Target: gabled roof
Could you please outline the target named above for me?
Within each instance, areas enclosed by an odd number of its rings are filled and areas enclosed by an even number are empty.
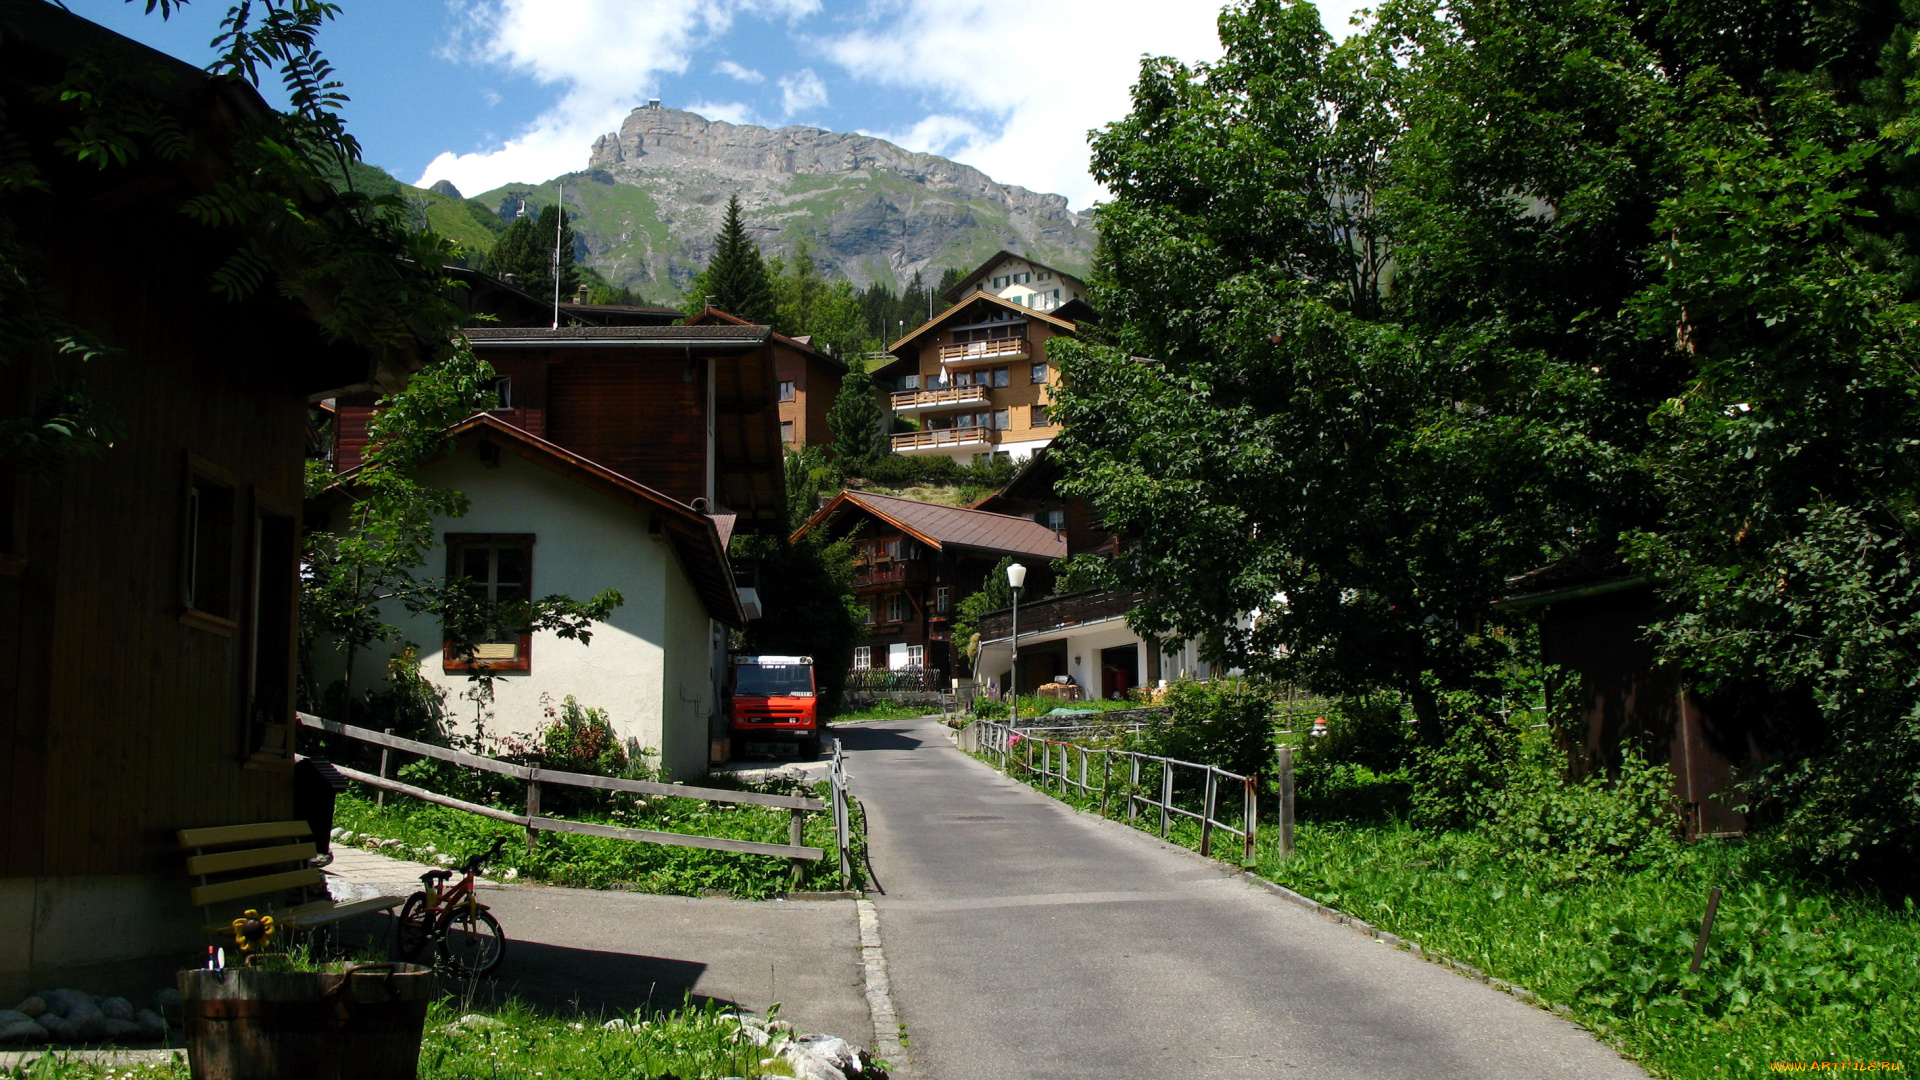
[[[1076,323],[1022,305],[990,293],[975,293],[967,296],[927,321],[889,346],[887,351],[894,352],[948,320],[962,309],[976,302],[986,302],[999,305],[1024,317],[1047,323],[1068,332],[1074,332],[1077,328]]]
[[[703,326],[593,326],[549,328],[470,328],[464,332],[474,347],[524,346],[568,347],[643,344],[660,346],[727,347],[754,348],[767,341],[772,334],[768,327],[740,324]]]
[[[811,336],[796,338],[775,332],[770,332],[771,339],[805,353],[824,362],[845,370],[847,366],[844,362],[812,344]],[[749,321],[708,305],[701,313],[685,318],[683,325],[690,327],[716,325],[753,326]]]
[[[875,516],[934,549],[958,548],[1004,555],[1021,555],[1056,560],[1068,554],[1065,539],[1031,519],[844,489],[793,534],[796,540],[823,525],[848,506]]]
[[[967,293],[978,280],[989,274],[993,267],[1006,260],[1015,259],[1025,262],[1036,268],[1046,270],[1065,278],[1082,281],[1078,275],[1071,274],[1027,256],[1002,249],[990,257],[972,272],[940,295],[950,302],[956,302]]]
[[[1063,472],[1049,452],[1050,447],[1041,447],[1033,452],[1021,466],[1010,481],[1000,489],[989,494],[973,504],[973,508],[991,511],[994,506],[1009,501],[1041,501],[1059,498],[1055,486]]]
[[[658,491],[486,413],[478,413],[446,430],[450,454],[485,441],[626,505],[657,516],[710,616],[734,628],[746,623],[717,521]],[[329,490],[349,490],[361,468],[357,467],[341,474]]]

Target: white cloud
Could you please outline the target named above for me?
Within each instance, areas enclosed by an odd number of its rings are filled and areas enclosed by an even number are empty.
[[[697,114],[709,120],[726,122],[737,125],[757,123],[755,115],[748,104],[737,102],[717,102],[701,100],[690,103],[685,106],[686,110]]]
[[[711,38],[726,32],[740,13],[796,19],[818,10],[818,0],[452,0],[460,29],[447,50],[461,59],[504,66],[562,89],[559,100],[528,127],[496,147],[473,153],[442,152],[421,174],[420,184],[448,178],[463,191],[482,192],[514,181],[539,181],[585,165],[594,138],[616,129],[627,112],[650,95],[661,73],[685,71],[692,53]]]
[[[759,71],[747,68],[731,60],[722,60],[714,67],[714,73],[727,76],[743,82],[755,84],[763,82],[765,77]]]
[[[782,92],[782,103],[785,116],[790,117],[797,112],[824,106],[828,101],[828,93],[825,84],[811,68],[804,68],[799,71],[781,78],[779,82]]]
[[[1084,207],[1104,193],[1088,172],[1087,131],[1126,116],[1143,54],[1193,61],[1218,58],[1217,0],[1052,0],[1041,24],[1035,25],[1033,7],[996,0],[884,0],[862,29],[823,43],[829,55],[855,76],[883,85],[919,91],[940,103],[940,110],[893,140],[917,149],[945,145],[947,156],[982,169],[998,181],[1065,195],[1074,207]],[[1342,38],[1354,3],[1322,0],[1323,21]],[[1071,26],[1070,35],[1049,31]]]
[[[956,145],[963,146],[989,137],[978,125],[963,117],[947,114],[935,114],[922,119],[912,127],[902,132],[873,131],[862,129],[859,133],[883,139],[912,151],[947,156]]]

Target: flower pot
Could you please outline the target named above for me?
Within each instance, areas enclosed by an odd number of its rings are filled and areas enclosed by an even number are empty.
[[[244,968],[218,972],[195,968],[177,973],[192,1080],[415,1080],[425,1016],[435,983],[430,967],[396,963],[336,964],[322,972],[283,972]]]

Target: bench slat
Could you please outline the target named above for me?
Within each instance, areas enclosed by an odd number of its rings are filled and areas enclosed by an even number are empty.
[[[316,845],[310,842],[265,848],[243,849],[187,858],[187,871],[189,875],[203,875],[227,872],[281,863],[305,862],[316,855]]]
[[[322,902],[293,909],[287,913],[287,923],[295,929],[305,929],[396,907],[404,902],[404,897],[382,896],[359,901],[343,903]]]
[[[310,836],[312,831],[309,822],[300,820],[179,830],[178,836],[181,847],[194,848]]]
[[[295,888],[316,886],[322,883],[323,875],[319,869],[310,868],[194,887],[190,893],[190,905],[197,907],[239,898],[253,896]]]

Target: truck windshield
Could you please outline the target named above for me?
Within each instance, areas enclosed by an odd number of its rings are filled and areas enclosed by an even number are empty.
[[[804,665],[738,665],[735,669],[735,695],[750,697],[812,697],[813,689],[810,668]]]

